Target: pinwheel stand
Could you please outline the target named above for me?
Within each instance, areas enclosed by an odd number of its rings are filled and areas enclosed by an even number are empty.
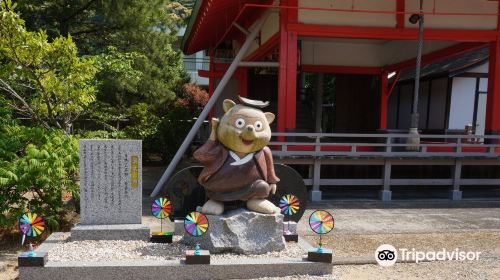
[[[297,226],[297,222],[291,222],[292,216],[298,213],[300,206],[300,201],[295,195],[289,194],[285,194],[287,195],[282,196],[279,202],[279,205],[281,212],[284,216],[284,220],[288,218],[288,221],[284,223],[283,230],[283,235],[286,242],[298,242]]]
[[[152,232],[150,239],[150,242],[157,243],[172,243],[173,232],[163,232],[163,219],[169,218],[172,208],[170,200],[166,197],[162,198],[158,198],[153,201],[151,207],[151,212],[153,216],[160,220],[160,231]]]
[[[332,250],[323,248],[322,247],[321,250],[317,250],[321,248],[316,248],[309,250],[307,260],[313,262],[332,263],[333,255],[333,254]]]
[[[38,252],[33,256],[29,250],[28,252],[24,252],[19,255],[18,258],[18,266],[21,267],[44,267],[48,260],[48,254],[45,252]]]
[[[298,235],[296,230],[297,228],[297,223],[293,222],[286,222],[284,225],[285,229],[283,233],[283,235],[285,239],[286,242],[298,242]]]
[[[195,247],[195,250],[187,250],[186,253],[186,264],[191,264],[189,265],[196,264],[210,264],[210,252],[207,250],[202,250],[198,248],[197,250]]]
[[[24,244],[26,237],[31,238],[37,238],[44,232],[45,228],[45,223],[42,217],[37,215],[36,213],[26,212],[28,213],[23,213],[19,221],[19,228],[22,235],[22,244]],[[29,242],[28,251],[21,253],[18,257],[18,267],[32,267],[43,266],[47,263],[48,257],[46,252],[35,252],[31,243]]]
[[[197,211],[193,211],[186,216],[184,220],[184,226],[186,233],[194,237],[200,237],[204,235],[207,231],[209,227],[209,222],[207,217],[203,214]],[[186,258],[185,263],[189,265],[194,264],[210,264],[210,252],[207,250],[201,250],[200,244],[196,244],[194,250],[187,250],[185,256]]]
[[[318,248],[313,248],[308,251],[308,261],[314,262],[331,263],[333,258],[333,252],[329,249],[323,248],[322,235],[327,234],[334,228],[334,219],[332,215],[328,212],[324,210],[316,210],[310,215],[309,220],[309,224],[311,228],[315,233],[319,235],[319,241]]]
[[[173,232],[152,232],[150,240],[150,242],[155,243],[172,243]]]

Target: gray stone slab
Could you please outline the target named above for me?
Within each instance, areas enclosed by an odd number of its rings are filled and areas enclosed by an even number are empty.
[[[142,212],[142,142],[138,140],[95,140],[81,139],[80,144],[80,202],[81,212],[80,221],[82,225],[117,224],[140,224]]]
[[[122,224],[118,225],[78,225],[72,228],[71,233],[71,241],[78,240],[141,240],[148,241],[150,238],[150,230],[148,226],[141,224]]]
[[[262,254],[274,251],[280,251],[285,249],[285,242],[283,236],[283,214],[270,215],[262,214],[243,209],[239,209],[228,212],[222,216],[207,215],[209,223],[209,229],[202,237],[192,237],[186,233],[183,238],[183,243],[193,246],[199,242],[202,249],[206,249],[213,253],[228,252],[232,252],[242,254]]]
[[[289,259],[264,258],[260,259],[212,260],[211,265],[187,265],[180,261],[125,261],[103,262],[67,262],[63,263],[49,262],[43,268],[29,267],[21,267],[19,273],[21,280],[66,279],[96,279],[100,280],[119,279],[242,279],[269,277],[283,277],[293,275],[323,275],[332,273],[332,265],[324,263],[315,263],[300,259]]]

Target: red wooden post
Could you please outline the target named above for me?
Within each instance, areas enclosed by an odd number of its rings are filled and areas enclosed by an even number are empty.
[[[286,101],[287,79],[287,69],[288,47],[287,41],[288,41],[287,27],[288,13],[288,9],[280,9],[279,17],[280,17],[279,25],[280,33],[280,38],[279,65],[278,88],[277,124],[277,132],[284,132],[286,125]],[[286,0],[282,0],[281,5],[288,4]]]
[[[488,133],[492,133],[496,134],[500,133],[500,37],[495,42],[491,42],[490,49],[489,68],[488,91],[487,101],[486,122],[486,130]]]
[[[381,85],[380,94],[380,107],[379,128],[381,129],[387,129],[387,125],[388,105],[389,94],[388,83],[388,77],[386,72],[382,72],[380,76],[380,87]]]
[[[280,9],[280,51],[279,62],[278,101],[278,114],[277,131],[282,132],[288,130],[293,130],[296,126],[296,102],[297,72],[297,32],[288,32],[288,23],[297,21],[297,10],[291,9]],[[281,0],[281,5],[297,6],[297,0]]]
[[[405,26],[405,14],[403,14],[405,11],[405,0],[397,0],[396,5],[396,9],[398,13],[397,15],[396,13],[396,28],[404,28]]]

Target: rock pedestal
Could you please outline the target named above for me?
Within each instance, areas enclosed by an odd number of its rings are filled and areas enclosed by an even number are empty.
[[[283,236],[283,215],[279,214],[271,215],[255,213],[244,209],[230,211],[222,216],[207,215],[209,222],[209,228],[205,235],[198,237],[194,237],[184,234],[183,243],[193,246],[198,243],[202,249],[208,250],[212,253],[216,253],[229,252],[243,254],[262,254],[274,251],[280,251],[285,249],[285,242]]]
[[[100,240],[104,239],[149,240],[149,227],[141,225],[142,209],[142,142],[138,140],[86,140],[80,140],[80,205],[81,211],[80,224],[72,229],[71,240]]]

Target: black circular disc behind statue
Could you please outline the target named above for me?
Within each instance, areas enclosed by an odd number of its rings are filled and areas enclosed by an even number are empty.
[[[281,164],[275,164],[274,166],[276,175],[280,178],[280,182],[277,185],[277,189],[276,194],[270,196],[268,200],[272,201],[275,205],[279,206],[279,202],[282,196],[288,194],[294,195],[299,199],[300,203],[300,207],[297,213],[290,216],[286,216],[285,219],[287,222],[288,220],[298,222],[303,215],[307,206],[307,201],[308,197],[307,193],[307,189],[300,174],[295,170],[287,165]]]
[[[203,168],[200,166],[192,166],[183,169],[173,175],[164,187],[162,195],[167,195],[170,199],[172,206],[172,212],[171,216],[175,219],[183,219],[189,213],[196,210],[196,206],[202,206],[206,200],[204,188],[198,184],[197,179]],[[298,222],[303,215],[307,205],[307,190],[302,178],[299,173],[292,168],[282,164],[274,164],[276,175],[281,179],[277,186],[276,194],[270,196],[268,199],[278,206],[280,198],[286,194],[293,194],[300,200],[301,206],[298,212],[291,216],[287,216],[286,220]],[[226,210],[245,206],[244,202],[234,202],[226,205]]]
[[[202,206],[206,200],[205,197],[205,191],[203,187],[197,183],[197,179],[203,168],[200,166],[192,166],[183,169],[172,176],[163,189],[163,194],[169,196],[172,206],[172,217],[175,219],[183,219],[189,213],[196,211],[196,206]]]

